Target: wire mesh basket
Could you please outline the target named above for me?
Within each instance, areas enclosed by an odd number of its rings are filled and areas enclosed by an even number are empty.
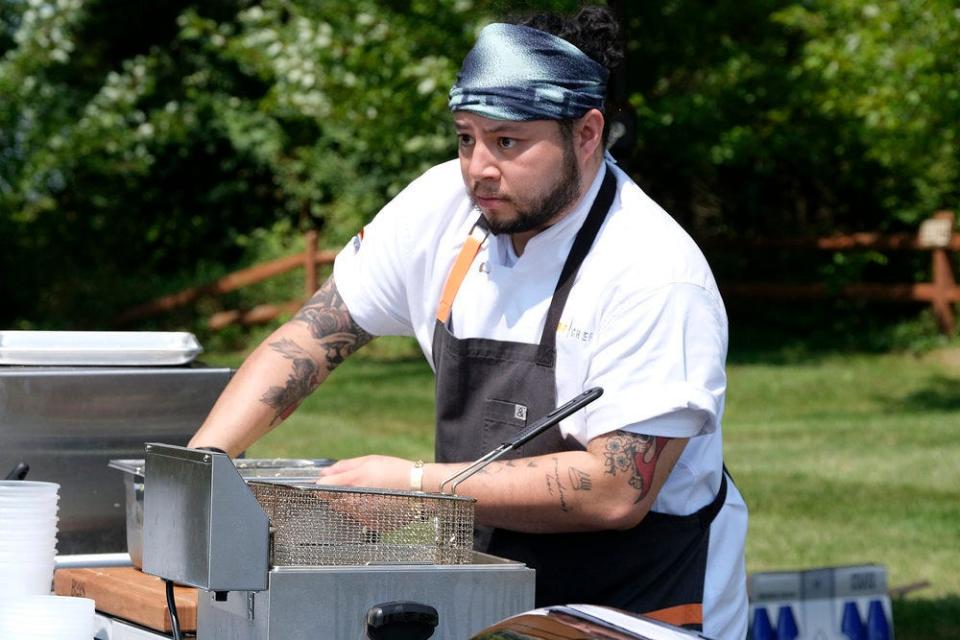
[[[272,533],[271,564],[275,566],[340,566],[378,564],[464,564],[470,562],[473,540],[474,498],[421,492],[321,486],[312,484],[249,481],[249,487],[270,520]]]

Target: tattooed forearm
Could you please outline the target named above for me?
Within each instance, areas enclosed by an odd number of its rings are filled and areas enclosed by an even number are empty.
[[[371,340],[373,336],[362,329],[352,318],[331,277],[304,306],[292,320],[306,324],[312,335],[323,348],[328,370],[332,370],[352,353]]]
[[[538,465],[535,459],[518,460],[510,459],[493,462],[482,468],[478,473],[480,475],[494,475],[503,471],[507,468],[517,468],[521,467],[530,468],[536,468]]]
[[[552,495],[556,495],[559,499],[561,511],[566,512],[571,511],[566,501],[565,493],[565,488],[560,480],[559,459],[553,458],[553,472],[546,475],[547,492]]]
[[[305,323],[322,350],[320,362],[306,349],[286,337],[268,345],[294,364],[284,387],[273,386],[262,396],[261,401],[276,410],[269,426],[274,426],[290,415],[304,398],[317,387],[326,374],[373,337],[358,326],[351,316],[331,277],[294,317],[293,321]]]
[[[286,358],[293,362],[293,368],[287,380],[286,385],[282,387],[271,386],[260,400],[277,411],[269,426],[274,426],[289,416],[304,398],[319,384],[318,365],[307,352],[291,340],[284,338],[276,342],[270,343],[269,346]]]
[[[650,492],[657,461],[669,438],[636,434],[621,431],[617,431],[606,439],[603,453],[606,473],[611,475],[626,474],[628,484],[640,492],[636,502],[638,503]]]

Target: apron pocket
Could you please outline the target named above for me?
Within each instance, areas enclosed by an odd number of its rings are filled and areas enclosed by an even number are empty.
[[[483,452],[489,451],[510,440],[520,432],[527,425],[527,405],[494,399],[486,399],[484,403],[481,443]],[[511,452],[504,457],[516,457],[515,452]]]

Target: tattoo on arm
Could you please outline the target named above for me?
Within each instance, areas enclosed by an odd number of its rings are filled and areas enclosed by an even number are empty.
[[[371,340],[373,336],[365,331],[355,322],[336,288],[332,276],[304,306],[292,320],[306,324],[312,335],[324,349],[327,369],[332,370],[348,356]]]
[[[325,363],[318,362],[304,347],[285,337],[268,345],[294,364],[284,387],[273,386],[262,396],[261,401],[276,410],[269,426],[275,426],[290,415],[305,397],[317,387],[321,379],[321,366],[330,372],[348,356],[374,338],[356,324],[339,294],[331,277],[304,306],[292,320],[307,324],[311,334],[323,348]]]
[[[319,384],[318,371],[318,365],[306,351],[292,340],[284,338],[268,345],[285,358],[293,361],[293,368],[284,387],[271,386],[260,400],[277,411],[269,426],[274,426],[290,415],[304,398]]]
[[[503,471],[507,468],[516,468],[521,467],[520,461],[513,459],[507,459],[505,460],[495,461],[482,468],[478,473],[480,475],[495,475]],[[525,467],[530,468],[534,468],[538,466],[535,460],[531,459],[526,461]]]
[[[568,474],[572,488],[578,491],[587,491],[591,490],[592,486],[590,474],[571,466],[568,469]]]
[[[547,490],[549,494],[558,496],[560,504],[561,511],[569,513],[570,509],[566,501],[565,492],[566,489],[560,481],[559,458],[553,458],[553,469],[552,473],[547,473],[546,478]]]
[[[606,473],[611,475],[626,474],[628,484],[640,493],[635,502],[639,503],[650,491],[657,462],[669,438],[618,431],[606,439],[603,453]]]

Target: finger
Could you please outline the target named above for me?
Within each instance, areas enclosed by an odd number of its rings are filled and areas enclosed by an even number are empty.
[[[351,471],[340,473],[327,473],[317,479],[317,484],[341,486],[351,486],[356,484],[356,474]]]
[[[346,472],[358,468],[363,462],[364,458],[360,457],[356,458],[351,458],[340,460],[331,465],[320,470],[320,476],[334,475],[340,473]]]

